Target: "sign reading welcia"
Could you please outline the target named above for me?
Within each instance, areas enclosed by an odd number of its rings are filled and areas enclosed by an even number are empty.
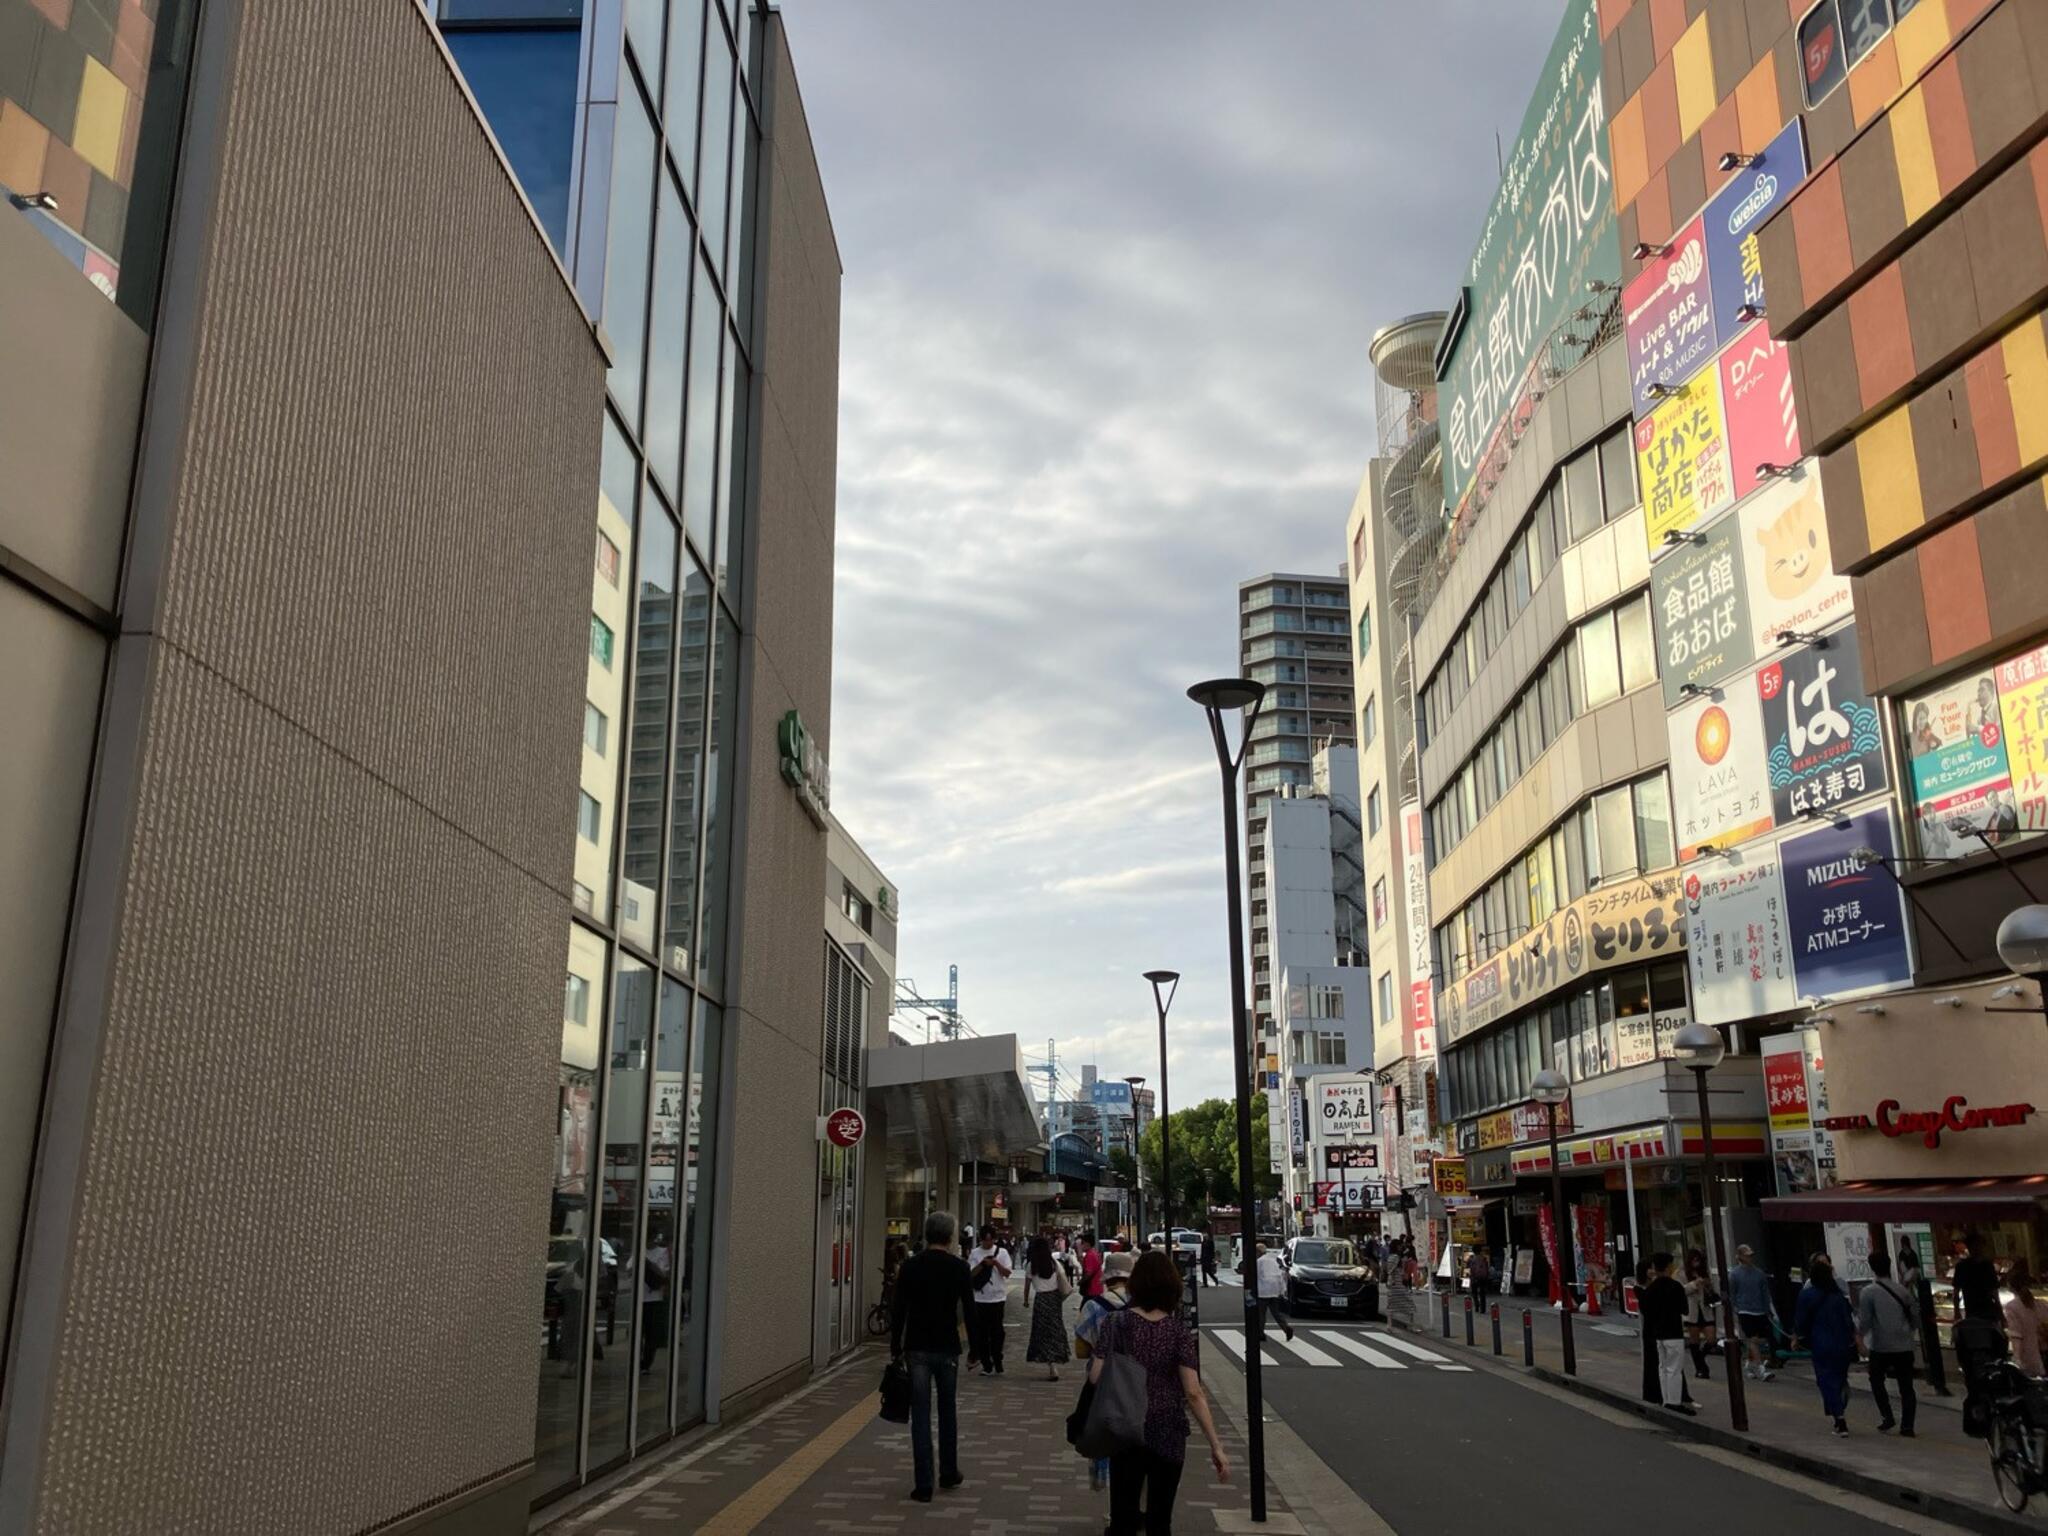
[[[823,753],[817,748],[798,711],[791,709],[781,719],[778,730],[781,775],[794,789],[807,815],[821,828],[827,824],[829,809],[829,766]]]

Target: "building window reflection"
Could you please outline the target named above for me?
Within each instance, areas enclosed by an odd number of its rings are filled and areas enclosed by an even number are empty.
[[[640,1230],[656,976],[648,965],[621,953],[615,980],[605,1099],[599,1259],[611,1273],[598,1292],[600,1308],[592,1345],[587,1456],[592,1472],[623,1456],[629,1448],[629,1414],[640,1358],[636,1337],[645,1260]]]

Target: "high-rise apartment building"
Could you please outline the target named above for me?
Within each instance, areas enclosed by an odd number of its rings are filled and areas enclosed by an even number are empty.
[[[1262,845],[1266,804],[1276,794],[1313,785],[1313,757],[1318,746],[1353,744],[1352,675],[1347,653],[1348,595],[1346,578],[1273,573],[1240,583],[1240,674],[1268,685],[1263,708],[1245,760],[1243,819],[1246,831],[1251,1007],[1259,1058],[1276,1054],[1277,1042],[1273,990],[1275,980]]]
[[[828,998],[824,946],[839,259],[780,18],[755,0],[442,0],[415,5],[234,6],[163,0],[89,27],[88,7],[17,7],[0,89],[0,614],[10,751],[0,755],[0,1100],[0,1316],[0,1530],[524,1531],[530,1509],[701,1422],[740,1413],[797,1385],[850,1333],[846,1292],[816,1279],[858,1234],[854,1171],[819,1148],[820,1102],[861,1087],[856,1010]],[[772,1249],[724,1235],[764,1215],[785,1234]]]

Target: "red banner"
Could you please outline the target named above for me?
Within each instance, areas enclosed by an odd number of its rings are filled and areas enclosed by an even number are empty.
[[[1802,456],[1789,370],[1789,351],[1786,344],[1773,340],[1766,323],[1758,322],[1722,354],[1723,398],[1736,497],[1745,496],[1761,482],[1756,471],[1761,464],[1791,465]]]
[[[1561,1299],[1560,1270],[1554,1209],[1547,1201],[1539,1210],[1540,1237],[1549,1276],[1549,1298],[1554,1304]]]

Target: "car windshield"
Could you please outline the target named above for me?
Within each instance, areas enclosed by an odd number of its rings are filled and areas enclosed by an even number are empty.
[[[1354,1251],[1350,1242],[1304,1240],[1297,1243],[1294,1252],[1294,1262],[1309,1265],[1355,1265]]]

